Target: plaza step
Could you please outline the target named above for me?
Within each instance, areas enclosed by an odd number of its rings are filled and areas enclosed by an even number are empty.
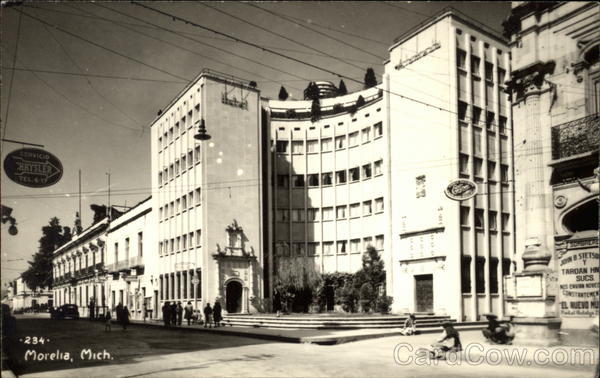
[[[407,317],[406,315],[374,316],[342,316],[338,315],[308,316],[302,316],[286,315],[278,317],[271,315],[253,315],[230,314],[224,315],[223,324],[238,327],[265,328],[296,329],[355,329],[378,328],[402,328]],[[449,316],[423,314],[425,315],[416,315],[416,329],[438,328],[441,322],[446,321],[457,322]]]

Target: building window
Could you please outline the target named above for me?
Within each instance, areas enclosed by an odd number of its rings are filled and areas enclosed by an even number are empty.
[[[496,163],[492,161],[488,161],[488,177],[490,181],[495,181],[495,175]]]
[[[188,235],[188,248],[192,248],[193,246],[193,232],[190,232]]]
[[[375,199],[375,211],[376,213],[383,212],[384,208],[384,204],[382,196],[381,198],[379,198]]]
[[[384,235],[377,235],[375,238],[375,248],[378,250],[383,250],[384,248]]]
[[[284,241],[280,241],[275,243],[275,252],[277,256],[288,256],[289,254],[289,244]]]
[[[181,170],[182,172],[185,171],[186,167],[187,167],[186,160],[186,156],[184,153],[181,158]]]
[[[197,188],[196,190],[195,188],[195,205],[200,205],[201,203],[201,188]]]
[[[180,162],[178,158],[175,163],[175,175],[178,176],[180,172]]]
[[[292,209],[292,221],[295,222],[304,222],[304,209]]]
[[[188,169],[192,167],[194,162],[193,159],[193,151],[191,150],[189,150],[187,154]]]
[[[481,121],[481,117],[482,109],[476,106],[473,106],[473,113],[472,122],[473,126],[478,126]]]
[[[465,103],[461,101],[459,101],[458,104],[458,120],[467,122],[466,117],[468,105]]]
[[[512,262],[510,258],[503,258],[502,261],[502,274],[503,276],[510,275],[511,268]]]
[[[469,156],[464,154],[460,154],[459,159],[459,169],[461,174],[469,175]]]
[[[336,206],[336,218],[339,219],[345,219],[346,217],[346,210],[347,206],[346,205]]]
[[[280,222],[288,222],[289,220],[289,209],[277,209],[277,221]]]
[[[372,177],[372,173],[371,164],[369,163],[370,164],[363,165],[362,169],[363,171],[363,179],[368,179]]]
[[[114,244],[114,261],[116,264],[119,260],[119,249],[118,242],[117,242],[115,243]]]
[[[331,172],[327,172],[322,174],[322,185],[324,186],[328,186],[333,184],[333,175]]]
[[[292,243],[292,256],[303,256],[304,254],[304,249],[305,243],[303,242],[296,242]]]
[[[421,175],[416,177],[416,198],[426,197],[426,177],[425,175]]]
[[[309,174],[308,176],[307,174],[308,186],[311,187],[315,187],[319,186],[319,175],[317,174]]]
[[[336,149],[341,149],[345,148],[345,144],[346,138],[345,136],[339,136],[335,138]]]
[[[304,142],[302,141],[292,141],[292,153],[296,154],[300,154],[304,153]]]
[[[475,209],[475,227],[479,229],[482,229],[484,226],[484,210],[482,209]]]
[[[188,195],[188,203],[191,208],[193,205],[193,192],[189,192]]]
[[[194,149],[194,161],[195,163],[199,163],[201,160],[201,151],[200,146],[196,146]]]
[[[360,171],[358,167],[354,167],[356,168],[351,168],[349,171],[350,181],[352,182],[360,180]]]
[[[287,175],[277,175],[277,186],[283,188],[288,188],[289,186],[289,176]]]
[[[359,141],[358,138],[359,134],[358,132],[354,132],[349,134],[348,139],[349,143],[349,147],[352,147],[358,145]]]
[[[374,174],[375,176],[380,175],[384,172],[382,171],[383,167],[383,160],[379,160],[374,162]]]
[[[509,182],[508,175],[509,171],[509,167],[507,165],[501,164],[501,182],[505,184],[506,184]]]
[[[470,208],[468,207],[461,206],[460,209],[460,221],[462,226],[469,226],[469,218]]]
[[[502,220],[502,231],[505,232],[509,232],[510,230],[510,214],[508,213],[503,213],[501,214]]]
[[[201,230],[197,230],[196,233],[196,246],[201,246]]]
[[[498,68],[498,84],[500,85],[504,85],[505,82],[506,72],[504,69],[500,68]]]
[[[491,131],[492,130],[493,130],[495,122],[495,113],[490,111],[487,111],[486,116],[486,128]]]
[[[158,145],[159,153],[160,151],[163,147],[163,141],[162,137],[159,137],[158,140]]]
[[[309,256],[313,256],[317,254],[317,250],[319,245],[319,242],[308,242],[307,245],[307,255]]]
[[[163,243],[161,240],[159,243],[159,255],[162,255],[163,253]]]
[[[365,143],[370,141],[370,134],[371,128],[369,127],[362,130],[362,143]]]
[[[138,232],[138,254],[141,258],[143,255],[143,232]]]
[[[182,199],[181,197],[183,211],[185,211],[186,210],[188,206],[187,205],[187,197],[185,194],[183,197],[182,195]]]
[[[376,138],[382,136],[383,134],[382,122],[378,122],[373,126],[374,132],[374,137]]]
[[[307,221],[311,222],[318,221],[319,219],[319,209],[317,208],[308,208],[307,211]]]
[[[288,141],[277,141],[276,144],[276,152],[279,153],[287,153],[287,151],[289,143]]]
[[[363,250],[366,251],[369,247],[373,246],[372,241],[372,237],[367,237],[363,238]]]
[[[318,152],[318,140],[308,140],[307,143],[307,152],[310,153],[314,153]]]
[[[481,257],[477,257],[476,262],[476,292],[479,293],[485,293],[485,278],[484,274],[485,270],[485,258]]]
[[[172,163],[169,167],[169,179],[173,179],[174,177],[174,166]]]
[[[176,244],[175,242],[176,247],[176,251],[179,252],[181,249],[181,239],[178,235],[178,237],[176,237]]]
[[[174,239],[170,239],[170,246],[169,250],[171,254],[172,253],[174,252]]]
[[[474,173],[476,177],[482,177],[482,170],[483,160],[479,158],[474,158]]]
[[[360,239],[353,239],[351,240],[350,241],[350,253],[360,253]]]
[[[305,185],[304,179],[304,175],[294,175],[293,178],[294,187],[304,187]]]
[[[481,156],[483,151],[482,150],[482,129],[474,126],[473,129],[473,134],[474,154],[480,156]]]
[[[182,236],[182,249],[185,250],[186,250],[188,244],[187,239],[187,234],[186,234]]]
[[[501,134],[505,134],[506,132],[507,122],[507,118],[502,116],[500,116],[499,119],[499,131]]]
[[[360,217],[360,203],[355,203],[350,205],[350,216],[351,218]]]
[[[321,151],[325,152],[327,151],[331,151],[332,147],[332,139],[330,138],[325,138],[321,140]]]
[[[336,172],[336,184],[342,184],[346,183],[346,172],[345,170],[341,170]]]
[[[337,253],[340,254],[346,254],[347,250],[347,241],[337,241]]]
[[[497,230],[497,212],[495,211],[489,211],[489,229],[495,231]]]
[[[175,208],[174,202],[173,200],[170,204],[170,215],[171,217],[174,216]]]
[[[458,67],[464,70],[465,68],[466,70],[466,51],[459,49],[457,49],[457,55],[456,57],[457,61],[456,63]]]
[[[334,251],[334,243],[331,241],[327,242],[323,242],[323,254],[328,255],[332,255]]]
[[[471,264],[471,257],[463,255],[461,261],[461,283],[462,293],[471,293],[471,272],[470,268]]]
[[[333,220],[333,207],[324,207],[322,210],[322,217],[323,221],[328,221]]]
[[[485,73],[485,79],[488,81],[493,81],[493,64],[489,62],[486,61],[484,65]]]
[[[475,56],[471,55],[471,71],[473,75],[478,76],[479,76],[480,66],[480,58]]]
[[[372,214],[372,201],[370,200],[363,202],[363,216],[367,216]]]
[[[176,202],[176,211],[178,215],[181,211],[181,203],[180,199],[177,199]]]

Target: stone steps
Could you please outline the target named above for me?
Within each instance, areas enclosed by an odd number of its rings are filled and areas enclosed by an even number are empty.
[[[304,317],[284,316],[278,317],[272,316],[250,315],[225,315],[222,324],[239,327],[266,328],[293,329],[357,329],[380,328],[402,328],[407,316],[361,316],[353,317],[331,316],[310,316]],[[439,328],[441,321],[448,321],[457,322],[448,316],[424,315],[417,315],[416,324],[416,329]]]

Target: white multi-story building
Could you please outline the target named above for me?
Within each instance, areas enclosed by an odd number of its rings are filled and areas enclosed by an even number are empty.
[[[53,305],[53,294],[51,290],[40,288],[33,290],[23,281],[22,277],[19,277],[9,283],[9,290],[7,294],[7,300],[12,311],[35,310],[42,308],[43,309]]]

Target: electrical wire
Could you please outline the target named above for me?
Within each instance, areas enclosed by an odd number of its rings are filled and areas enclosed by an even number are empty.
[[[164,84],[186,84],[190,81],[176,80],[165,80],[146,78],[130,77],[126,76],[108,75],[88,73],[79,73],[62,71],[58,71],[17,67],[1,66],[2,69],[21,71],[43,73],[68,76],[89,77],[108,79],[126,80],[133,81],[137,81],[154,82]]]
[[[14,79],[14,71],[12,71],[9,87],[7,95],[7,102],[5,115],[4,120],[4,126],[2,135],[2,139],[5,139],[8,123],[10,106],[12,90]],[[22,17],[19,14],[18,20],[17,33],[16,38],[15,51],[13,57],[13,67],[17,59],[20,37]]]

